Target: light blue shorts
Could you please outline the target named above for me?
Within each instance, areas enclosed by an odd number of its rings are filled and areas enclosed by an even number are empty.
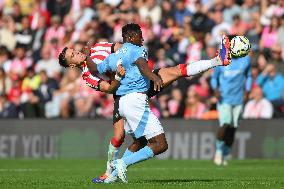
[[[236,129],[238,127],[239,123],[239,119],[243,110],[243,105],[231,105],[224,103],[222,104],[218,104],[217,107],[219,115],[219,120],[220,126],[223,126],[225,124],[233,125]]]

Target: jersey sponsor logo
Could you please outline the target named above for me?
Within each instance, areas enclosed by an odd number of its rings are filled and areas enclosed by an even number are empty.
[[[243,71],[241,70],[224,70],[224,76],[227,77],[234,77],[238,75],[242,75],[243,73]]]

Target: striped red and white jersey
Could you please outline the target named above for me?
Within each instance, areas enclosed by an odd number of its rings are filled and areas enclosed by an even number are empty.
[[[82,68],[81,66],[82,70],[82,79],[86,82],[86,86],[87,85],[95,90],[99,90],[99,84],[101,79],[100,78],[95,76],[91,74],[86,64],[87,63],[83,63]]]
[[[113,43],[105,42],[101,42],[97,43],[90,48],[90,56],[93,61],[95,64],[99,64],[108,56],[112,53],[112,47]],[[98,72],[97,76],[106,81],[110,81],[110,76],[109,78],[108,74],[99,74]]]
[[[100,64],[108,55],[112,53],[111,51],[113,43],[103,42],[99,42],[101,43],[97,43],[90,48],[90,56],[94,63],[96,64]],[[82,78],[86,83],[88,86],[96,90],[99,90],[99,85],[100,81],[110,81],[110,77],[105,74],[101,74],[97,73],[97,75],[92,75],[89,70],[86,64],[87,63],[83,63],[82,67]]]

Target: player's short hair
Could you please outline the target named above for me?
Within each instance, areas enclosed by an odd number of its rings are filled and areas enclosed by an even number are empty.
[[[124,38],[129,37],[132,35],[130,34],[141,32],[141,28],[138,24],[134,23],[130,23],[125,25],[122,27],[122,37]]]
[[[68,68],[67,60],[66,62],[65,55],[68,48],[66,46],[59,55],[58,57],[59,63],[60,65],[66,68],[67,66]]]

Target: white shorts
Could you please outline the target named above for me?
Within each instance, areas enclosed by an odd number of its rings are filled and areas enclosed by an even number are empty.
[[[118,109],[120,116],[124,118],[125,120],[124,128],[126,132],[132,135],[136,138],[139,138],[145,135],[146,139],[149,139],[160,134],[164,133],[164,131],[159,120],[158,119],[149,108],[148,97],[146,94],[140,93],[131,93],[120,97],[119,102],[119,107]]]

